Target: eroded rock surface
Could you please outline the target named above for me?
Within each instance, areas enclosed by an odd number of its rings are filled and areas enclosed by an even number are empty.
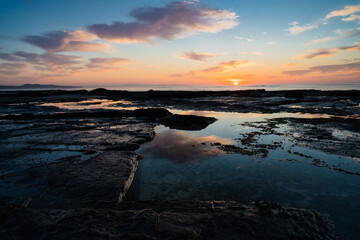
[[[315,239],[319,240],[326,239],[335,239],[330,233],[326,221],[316,213],[303,209],[285,208],[279,205],[265,202],[251,202],[247,203],[215,201],[204,202],[200,201],[172,201],[168,202],[131,202],[125,203],[117,209],[82,209],[60,210],[40,210],[16,208],[3,215],[0,233],[1,239],[112,239],[250,239],[300,239]]]

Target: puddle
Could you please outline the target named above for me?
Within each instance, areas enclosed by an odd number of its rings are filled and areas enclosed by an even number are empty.
[[[93,109],[126,110],[133,110],[137,109],[137,107],[133,107],[133,103],[129,101],[123,100],[116,101],[105,99],[89,99],[91,100],[87,100],[76,102],[60,102],[46,103],[40,104],[40,106],[44,106],[57,107],[61,109],[76,110]]]
[[[272,119],[285,117],[296,118],[328,118],[332,116],[324,114],[312,114],[284,113],[268,114],[213,112],[182,111],[172,109],[172,113],[185,114],[191,114],[217,117],[217,121],[201,131],[190,131],[172,130],[163,126],[156,127],[156,135],[153,141],[142,145],[138,152],[145,158],[140,161],[134,181],[126,196],[126,200],[234,200],[238,201],[263,200],[279,203],[286,206],[313,209],[330,216],[338,231],[343,235],[351,235],[358,230],[357,220],[360,213],[360,176],[347,174],[336,170],[341,168],[351,172],[360,172],[359,158],[349,157],[325,153],[321,151],[299,146],[290,141],[284,133],[288,131],[290,127],[284,122],[268,124],[265,128],[262,123]],[[266,155],[253,155],[248,153],[258,149],[263,149],[267,151]],[[347,132],[334,132],[335,137],[349,136]],[[231,146],[230,150],[221,146]],[[294,132],[293,135],[300,135],[300,132]]]

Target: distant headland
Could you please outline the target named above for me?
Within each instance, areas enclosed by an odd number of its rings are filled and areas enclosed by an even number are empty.
[[[78,88],[82,88],[79,86],[71,86],[55,85],[51,85],[33,84],[24,84],[19,86],[5,85],[0,85],[0,89],[67,89]]]

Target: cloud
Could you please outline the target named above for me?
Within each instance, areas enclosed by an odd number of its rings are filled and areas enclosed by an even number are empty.
[[[260,55],[265,55],[265,53],[258,51],[247,52],[244,51],[240,53],[246,55],[248,54],[262,56]]]
[[[332,40],[340,38],[338,37],[326,37],[324,38],[312,40],[310,43],[305,44],[308,45],[320,43],[326,42]]]
[[[260,56],[265,55],[265,53],[257,51],[254,51],[250,53],[253,55],[259,55]]]
[[[80,58],[75,56],[71,56],[58,54],[50,53],[45,53],[38,56],[40,60],[39,64],[47,67],[46,71],[47,70],[53,71],[60,70],[67,70],[67,68],[71,66],[79,63]]]
[[[245,40],[249,42],[253,42],[256,40],[252,38],[246,38],[239,36],[234,36],[235,39],[241,40]]]
[[[0,64],[0,74],[9,75],[15,75],[19,74],[22,70],[26,68],[26,64],[24,63],[4,63]]]
[[[89,63],[85,65],[88,69],[95,70],[121,70],[121,65],[125,64],[130,62],[132,60],[125,58],[91,58],[90,60],[89,58]]]
[[[310,24],[306,24],[302,26],[300,26],[298,22],[293,22],[289,24],[289,25],[293,26],[287,29],[288,30],[290,34],[294,36],[299,34],[305,31],[313,29],[318,28],[318,26]]]
[[[341,51],[360,51],[360,45],[354,45],[350,46],[344,46],[335,48],[319,49],[312,50],[308,51],[311,53],[305,54],[297,55],[292,58],[297,59],[310,59],[315,58],[328,57],[336,54]]]
[[[200,32],[206,32],[215,33],[224,29],[230,29],[238,24],[236,21],[237,15],[233,12],[225,10],[214,9],[206,8],[197,1],[178,1],[170,3],[164,7],[146,7],[134,9],[130,15],[136,20],[132,22],[121,22],[117,21],[110,24],[94,24],[87,27],[88,31],[98,36],[99,38],[111,41],[130,43],[134,42],[143,43],[147,43],[152,42],[152,39],[157,38],[168,40],[184,37],[188,35]]]
[[[299,75],[303,75],[314,72],[327,73],[332,73],[343,72],[347,73],[352,72],[359,72],[360,70],[360,62],[357,62],[353,63],[344,64],[332,65],[328,65],[316,66],[312,67],[307,70],[301,70],[285,71],[281,72],[287,75],[294,76]]]
[[[353,14],[348,17],[344,18],[341,19],[341,20],[346,22],[353,21],[360,21],[360,15],[355,15]]]
[[[185,59],[201,61],[205,61],[210,58],[212,58],[218,56],[219,56],[219,54],[215,54],[203,52],[185,51],[183,51],[180,56],[179,54],[177,57],[179,57]]]
[[[230,61],[222,62],[214,66],[199,70],[191,71],[186,73],[180,74],[175,74],[169,75],[172,77],[189,77],[200,74],[216,73],[220,73],[232,70],[233,69],[235,69],[243,65],[249,64],[251,62],[248,60],[234,60]]]
[[[84,61],[81,61],[82,59],[76,56],[63,55],[58,53],[46,52],[42,54],[32,53],[20,51],[16,51],[18,52],[4,54],[0,54],[0,60],[2,56],[2,58],[9,61],[15,62],[17,63],[9,63],[3,64],[1,70],[6,71],[14,70],[16,66],[28,66],[40,71],[44,72],[48,72],[66,75],[70,73],[86,70],[96,71],[111,70],[121,70],[121,65],[131,63],[138,63],[126,58],[90,58],[88,62],[84,66]],[[11,66],[15,66],[12,69]],[[23,67],[19,69],[25,69]]]
[[[4,53],[0,53],[0,59],[2,60],[14,62],[18,61],[20,60],[13,55],[14,54]]]
[[[339,29],[335,30],[335,34],[336,33],[340,36],[332,36],[319,39],[312,40],[311,42],[306,44],[306,45],[310,45],[320,43],[326,42],[331,40],[344,39],[349,38],[360,35],[360,30],[358,29],[350,28],[352,29]]]
[[[349,38],[360,35],[360,28],[355,28],[357,29],[351,28],[349,29],[338,29],[335,31],[337,34],[341,36],[341,38]]]
[[[239,66],[244,65],[250,62],[247,60],[234,60],[232,61],[222,62],[219,64],[215,66],[203,69],[204,70],[197,71],[200,72],[206,73],[215,72],[222,72],[239,67]]]
[[[80,64],[80,58],[75,56],[63,55],[50,52],[46,52],[42,54],[32,53],[22,51],[18,51],[13,53],[4,53],[0,54],[0,58],[12,62],[19,62],[17,63],[5,63],[7,64],[21,64],[19,66],[25,66],[27,65],[33,67],[37,70],[44,71],[51,71],[53,72],[58,70],[63,71],[71,70],[74,64]],[[5,65],[3,66],[11,66],[11,65]],[[12,65],[13,67],[18,65]],[[25,69],[23,67],[19,69]]]
[[[13,55],[17,57],[17,59],[21,61],[25,61],[26,63],[35,64],[41,64],[39,65],[43,64],[41,63],[46,57],[47,56],[35,53],[30,53],[22,51],[18,51],[13,53]]]
[[[79,28],[75,31],[52,31],[44,34],[40,36],[32,35],[25,36],[22,40],[30,44],[41,48],[49,52],[59,52],[74,51],[97,52],[103,52],[108,50],[109,46],[107,44],[97,43],[93,43],[89,41],[93,40],[98,38],[94,35],[86,32]]]
[[[292,63],[285,63],[284,66],[289,68],[292,67],[296,66],[298,64]]]
[[[360,4],[358,5],[352,5],[346,6],[342,9],[341,10],[337,10],[333,11],[326,15],[326,19],[329,19],[333,17],[344,16],[346,16],[355,13],[360,12]]]
[[[271,41],[273,42],[265,42],[265,44],[269,45],[273,45],[277,43],[275,42]]]
[[[183,131],[183,132],[172,130],[165,130],[157,133],[156,138],[144,147],[144,151],[152,155],[152,157],[160,159],[169,159],[177,163],[186,164],[194,164],[203,161],[210,156],[224,155],[224,152],[216,147],[212,147],[211,144],[218,142],[222,144],[232,144],[231,140],[224,138],[220,138],[214,135],[202,137],[203,136],[197,136]]]

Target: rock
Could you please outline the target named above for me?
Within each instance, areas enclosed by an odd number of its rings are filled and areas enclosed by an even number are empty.
[[[163,108],[144,108],[142,109],[138,109],[134,110],[134,113],[135,117],[144,117],[154,119],[158,118],[162,118],[173,115],[172,114],[172,113],[167,110]]]
[[[160,119],[160,123],[168,127],[173,129],[186,130],[200,130],[205,128],[209,125],[216,121],[216,118],[211,117],[207,117],[191,115],[182,115],[177,114],[170,116]]]
[[[206,128],[210,124],[216,121],[216,119],[212,117],[207,117],[191,115],[187,115],[173,114],[167,110],[162,108],[145,108],[143,109],[138,109],[134,110],[135,117],[142,117],[147,118],[153,121],[155,121],[168,127],[173,129],[186,130],[200,130]]]
[[[52,210],[16,209],[8,213],[3,223],[4,228],[0,230],[0,239],[97,239],[217,239],[274,239],[283,240],[292,239],[296,240],[309,239],[324,240],[334,239],[330,232],[326,221],[316,213],[303,209],[285,208],[276,204],[264,202],[250,202],[246,203],[217,201],[183,201],[155,202],[149,201],[147,202],[131,202],[125,203],[117,209],[86,209]]]
[[[119,151],[105,151],[85,161],[79,159],[73,158],[37,167],[26,169],[10,174],[6,175],[7,179],[19,186],[25,187],[30,182],[32,191],[26,192],[34,199],[33,206],[37,208],[43,208],[54,207],[58,208],[87,207],[103,207],[116,206],[116,204],[121,203],[133,180],[138,164],[139,155],[133,152]]]

